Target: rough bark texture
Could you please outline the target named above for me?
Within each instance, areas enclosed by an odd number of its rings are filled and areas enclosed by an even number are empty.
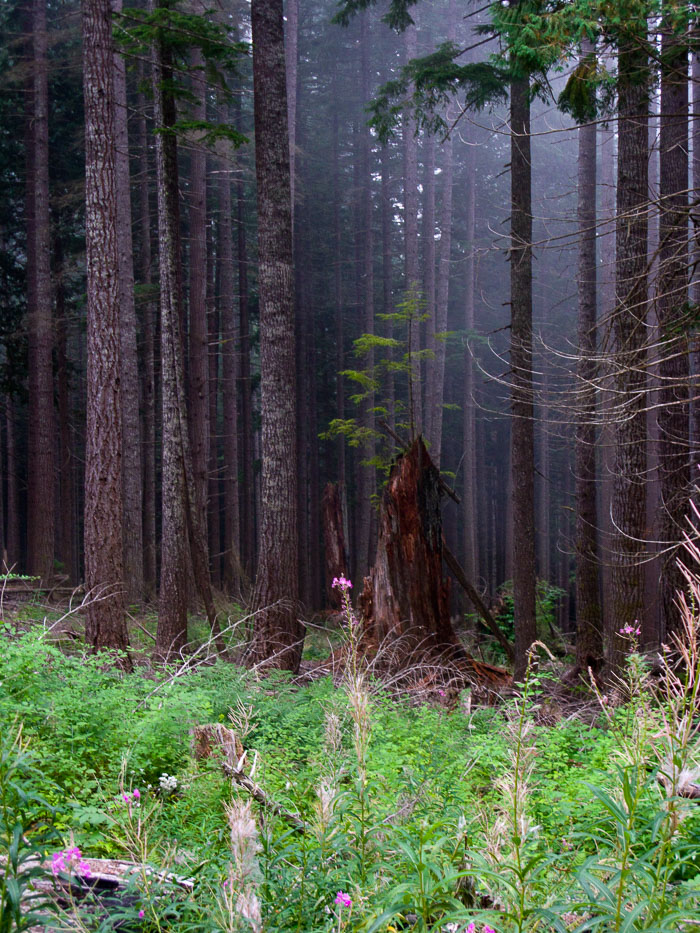
[[[28,339],[28,401],[30,413],[28,436],[27,543],[27,569],[47,583],[53,572],[55,509],[53,496],[47,493],[54,485],[55,426],[52,359],[53,337],[50,256],[48,82],[46,15],[46,0],[32,0],[32,78],[27,99],[28,119],[27,214]]]
[[[193,510],[197,523],[206,542],[207,534],[208,462],[209,458],[209,374],[207,308],[207,263],[206,238],[207,222],[206,199],[206,150],[195,137],[190,153],[190,183],[187,201],[189,228],[189,290],[188,421],[193,474]],[[192,92],[194,99],[192,114],[194,120],[206,120],[206,88],[202,70],[203,58],[201,51],[195,50],[191,55],[193,69]],[[203,7],[198,1],[194,10],[201,14]]]
[[[343,502],[344,492],[339,483],[328,483],[322,497],[323,534],[325,554],[325,579],[327,600],[334,610],[341,610],[343,605],[341,591],[337,588],[333,588],[332,583],[335,578],[349,577],[349,563],[347,543],[347,524]]]
[[[262,447],[262,484],[260,554],[253,605],[259,610],[255,620],[253,655],[257,661],[294,671],[298,670],[303,646],[303,627],[297,618],[298,569],[297,538],[295,345],[291,207],[282,0],[252,0],[253,57],[259,263]]]
[[[6,398],[6,416],[5,421],[6,429],[7,469],[7,521],[6,536],[7,564],[9,568],[17,568],[20,556],[19,504],[15,431],[15,423],[14,400],[9,394]]]
[[[161,560],[158,625],[155,653],[164,658],[183,648],[187,640],[187,534],[185,477],[182,460],[182,445],[181,404],[184,411],[184,394],[180,324],[180,294],[177,270],[178,254],[178,173],[176,140],[174,135],[158,132],[156,136],[156,164],[160,285],[162,421],[162,507]],[[167,48],[159,40],[154,47],[152,75],[153,79],[154,117],[156,128],[166,128],[174,122],[175,110],[172,98],[164,90],[164,84],[170,76]]]
[[[112,27],[110,0],[83,0],[83,47],[86,168],[87,365],[87,408],[85,474],[84,546],[86,590],[94,595],[106,597],[89,605],[86,623],[86,639],[96,648],[108,647],[127,651],[128,639],[123,600],[123,546],[121,450],[122,436],[120,370],[119,270],[117,236],[117,197]]]
[[[143,361],[141,391],[143,406],[143,522],[142,526],[143,546],[144,595],[150,600],[154,598],[156,593],[157,565],[156,538],[156,471],[155,448],[156,437],[155,320],[155,303],[149,296],[140,308],[143,338],[142,357]],[[145,95],[139,94],[139,161],[140,165],[139,192],[139,272],[142,285],[149,287],[152,282],[152,261],[149,180],[148,135]],[[145,76],[141,70],[141,80]]]
[[[584,672],[590,667],[596,671],[602,662],[603,647],[597,548],[596,439],[596,403],[593,381],[595,374],[597,299],[596,251],[596,178],[597,128],[595,124],[580,126],[578,133],[578,214],[579,236],[578,297],[578,374],[579,412],[575,446],[576,508],[576,578],[577,664]],[[590,59],[595,52],[588,42],[582,50],[583,60]]]
[[[685,319],[688,297],[688,73],[687,51],[684,42],[675,35],[670,19],[664,19],[662,35],[661,115],[660,138],[660,238],[657,313],[662,344],[659,371],[659,405],[657,417],[659,438],[658,459],[662,511],[661,518],[661,537],[671,549],[664,556],[662,582],[663,640],[680,626],[680,614],[676,604],[678,592],[685,590],[685,582],[678,565],[678,547],[673,547],[687,531],[688,500],[691,479],[688,441],[689,409],[689,358]]]
[[[416,124],[414,116],[410,113],[404,117],[403,128],[404,163],[404,226],[405,248],[405,298],[415,301],[414,316],[418,317],[420,300],[420,287],[418,263],[418,182]],[[422,384],[420,359],[416,355],[420,349],[420,324],[415,320],[409,327],[408,340],[412,368],[409,383],[409,403],[414,435],[419,435],[422,430]],[[405,33],[405,55],[407,62],[416,57],[417,47],[417,32],[415,26],[409,26]]]
[[[144,596],[142,499],[143,495],[141,452],[141,435],[136,311],[135,307],[128,121],[125,61],[122,55],[114,54],[114,61],[117,211],[117,241],[119,268],[119,286],[122,417],[123,534],[125,598],[129,604],[142,602]],[[112,0],[112,9],[116,14],[122,10],[122,0]]]
[[[464,565],[467,576],[470,580],[478,580],[480,571],[480,564],[476,530],[478,526],[479,506],[476,493],[477,485],[477,468],[476,411],[473,351],[471,345],[466,345],[465,351],[462,393],[462,416],[464,461],[463,508],[464,512],[462,521]],[[474,240],[476,191],[475,160],[471,126],[467,126],[466,134],[467,145],[465,154],[467,189],[464,201],[467,248],[465,267],[464,312],[464,327],[468,341],[475,330],[475,304],[474,300],[475,282]],[[486,578],[491,578],[487,572]]]
[[[619,663],[625,646],[617,631],[624,625],[642,623],[642,638],[646,637],[643,600],[643,570],[646,506],[646,357],[645,348],[647,297],[646,255],[647,241],[648,141],[648,73],[646,55],[631,37],[618,54],[618,157],[616,245],[616,305],[612,322],[615,345],[615,386],[617,398],[614,414],[615,456],[611,512],[615,531],[613,543],[610,611],[606,611],[607,625],[605,635],[607,659],[614,669]]]
[[[70,381],[67,346],[68,342],[68,316],[66,310],[66,296],[63,257],[63,246],[60,236],[56,236],[54,243],[54,264],[55,286],[57,389],[59,470],[58,474],[59,490],[58,541],[60,559],[63,565],[63,571],[70,583],[77,582],[75,554],[77,550],[77,542],[74,487],[74,471],[70,395]]]
[[[529,94],[528,80],[523,78],[511,82],[511,242],[510,265],[511,287],[511,344],[510,355],[512,387],[511,392],[511,467],[513,534],[513,581],[515,632],[515,679],[524,675],[528,650],[536,638],[536,579],[534,489],[534,415],[532,373],[532,244],[531,157]]]
[[[451,626],[448,601],[449,585],[442,573],[442,531],[439,472],[433,464],[422,440],[418,438],[394,466],[382,498],[379,520],[379,537],[375,564],[365,581],[359,604],[364,621],[366,638],[378,646],[385,642],[395,656],[403,661],[417,654],[442,653],[456,661],[467,658]]]
[[[223,443],[224,463],[223,485],[224,493],[224,536],[223,540],[224,562],[223,581],[227,592],[237,595],[240,591],[240,530],[239,481],[237,364],[238,358],[238,332],[234,294],[234,268],[231,195],[230,162],[222,159],[219,168],[219,202],[220,220],[219,229],[220,295],[222,342]],[[248,497],[249,492],[244,486],[244,495]]]

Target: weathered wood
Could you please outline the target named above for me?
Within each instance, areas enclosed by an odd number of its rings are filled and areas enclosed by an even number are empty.
[[[325,553],[326,587],[327,598],[334,610],[342,610],[342,599],[340,591],[332,587],[333,578],[349,577],[349,564],[347,546],[346,524],[343,507],[341,488],[340,483],[327,483],[322,498],[322,511],[323,533]]]
[[[365,581],[359,604],[364,620],[366,637],[380,645],[386,639],[400,643],[399,658],[438,651],[453,660],[469,660],[451,625],[448,602],[449,582],[442,575],[443,544],[440,505],[441,489],[439,475],[422,441],[419,437],[406,453],[397,458],[384,493],[379,518],[379,537],[375,564]]]

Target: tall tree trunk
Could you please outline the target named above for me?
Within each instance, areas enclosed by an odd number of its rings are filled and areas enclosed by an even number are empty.
[[[532,217],[529,82],[525,77],[511,81],[511,241],[510,264],[511,290],[511,342],[510,357],[512,388],[511,393],[511,463],[513,538],[513,583],[515,638],[515,678],[521,678],[525,672],[528,650],[537,637],[536,620],[535,514],[534,509],[534,416],[532,370]]]
[[[463,517],[462,521],[463,535],[464,568],[468,579],[477,581],[479,574],[479,551],[477,545],[477,535],[479,508],[476,491],[477,487],[477,459],[476,410],[473,347],[468,343],[465,347],[462,396],[462,406],[463,450],[464,454]],[[466,192],[464,201],[465,213],[466,260],[464,270],[465,281],[464,294],[464,327],[467,341],[471,340],[475,327],[475,304],[474,300],[475,280],[475,219],[476,185],[474,143],[471,129],[468,125],[466,139],[467,145],[465,155]]]
[[[206,194],[206,151],[198,138],[191,140],[190,163],[190,179],[188,203],[189,237],[189,292],[188,417],[193,473],[194,499],[193,505],[197,524],[207,541],[207,511],[209,444],[209,361],[208,356],[206,231],[207,227]],[[206,87],[202,70],[204,63],[201,51],[195,50],[192,54],[193,79],[192,88],[194,99],[192,114],[193,120],[202,121],[206,120]],[[204,7],[197,1],[194,9],[201,14]]]
[[[110,0],[83,0],[83,78],[85,113],[86,171],[87,365],[87,402],[84,534],[86,592],[101,598],[89,604],[86,623],[86,639],[96,648],[129,649],[123,598],[122,448],[122,422],[120,376],[119,262],[117,236],[117,199],[114,70]],[[126,654],[122,664],[131,665]]]
[[[583,671],[599,669],[603,656],[602,621],[598,573],[599,565],[597,547],[596,436],[596,402],[594,384],[596,373],[597,274],[596,269],[596,183],[597,127],[593,122],[578,128],[578,216],[579,238],[578,277],[578,361],[577,368],[579,405],[575,444],[576,525],[576,578],[577,664]],[[589,41],[582,46],[582,63],[594,61],[595,49]]]
[[[688,55],[684,40],[677,36],[673,19],[676,9],[667,4],[662,26],[660,160],[660,234],[657,312],[661,341],[659,406],[658,410],[660,491],[662,503],[661,536],[669,548],[664,558],[662,580],[663,639],[679,628],[680,618],[676,602],[679,591],[685,590],[684,579],[677,562],[680,550],[672,545],[680,542],[686,532],[690,481],[688,438],[689,394],[688,388],[689,372],[688,340],[684,333],[688,294]]]
[[[10,394],[6,398],[6,416],[5,420],[6,430],[7,465],[7,522],[6,537],[7,565],[10,569],[18,567],[21,551],[17,468],[16,445],[15,416],[14,401]]]
[[[365,125],[359,128],[358,172],[360,177],[360,189],[358,193],[361,200],[359,215],[360,225],[355,234],[360,238],[360,266],[358,270],[360,277],[359,297],[362,310],[362,332],[368,334],[374,334],[374,255],[371,154],[371,138],[369,130]],[[360,464],[359,473],[358,507],[359,511],[357,552],[356,557],[357,576],[361,579],[368,573],[371,564],[373,511],[372,499],[376,488],[375,467]],[[370,76],[370,42],[369,13],[365,10],[360,16],[360,72],[361,104],[363,108],[369,104],[371,97]],[[362,426],[367,432],[367,438],[361,449],[361,459],[369,464],[374,457],[376,444],[374,436],[375,426],[374,407],[375,401],[373,392],[363,403],[361,415]],[[371,348],[364,359],[364,365],[370,373],[374,368],[374,353]]]
[[[425,337],[423,343],[426,349],[435,354],[437,347],[436,334],[438,330],[436,320],[436,256],[435,237],[436,219],[435,166],[436,164],[434,134],[427,134],[423,142],[424,161],[422,234],[424,310],[427,319],[424,325]],[[440,458],[434,447],[434,424],[437,405],[435,375],[435,357],[431,356],[426,362],[424,369],[425,386],[423,394],[424,406],[423,432],[431,453],[431,459],[437,464]]]
[[[251,344],[248,285],[248,266],[243,183],[239,178],[236,188],[237,232],[237,259],[240,339],[240,355],[239,372],[241,424],[241,450],[243,493],[241,498],[242,512],[242,541],[241,548],[247,575],[252,581],[257,561],[257,537],[256,480],[253,467],[255,456],[255,441],[253,427],[253,401],[251,375]]]
[[[418,184],[416,122],[412,113],[406,113],[403,122],[404,173],[404,223],[405,275],[406,299],[411,302],[413,320],[409,323],[408,336],[408,345],[411,361],[411,371],[409,375],[409,413],[414,435],[418,435],[423,431],[421,365],[419,356],[421,327],[417,319],[420,313],[421,298],[418,263]],[[415,24],[405,31],[405,57],[408,62],[417,55],[417,32]]]
[[[156,150],[161,331],[162,459],[162,514],[160,586],[156,654],[166,658],[183,648],[187,640],[187,532],[185,479],[182,458],[183,443],[181,419],[184,395],[180,325],[181,318],[180,309],[181,299],[177,268],[179,252],[178,167],[176,138],[168,129],[175,121],[174,101],[167,89],[172,73],[167,46],[160,37],[154,45],[152,69]]]
[[[6,416],[5,421],[6,429],[7,465],[7,528],[6,535],[7,565],[9,569],[17,568],[20,558],[21,549],[17,468],[15,420],[14,400],[10,394],[6,398]]]
[[[156,444],[155,305],[150,293],[152,278],[152,261],[149,180],[148,136],[144,94],[139,94],[139,149],[140,153],[139,202],[139,275],[147,293],[141,309],[143,350],[142,387],[143,413],[143,556],[144,594],[150,601],[155,597],[157,572],[156,511]],[[144,80],[143,68],[140,76]]]
[[[75,522],[74,481],[70,400],[70,379],[67,347],[68,343],[68,319],[66,309],[66,295],[63,260],[63,245],[61,239],[58,235],[55,239],[54,252],[56,315],[57,396],[59,428],[59,499],[60,507],[58,536],[60,559],[69,582],[74,583],[77,579],[73,559],[76,531]]]
[[[28,96],[27,249],[29,374],[28,383],[29,425],[28,436],[27,547],[27,568],[46,584],[53,573],[55,512],[53,495],[46,493],[54,487],[55,426],[52,357],[53,337],[50,256],[48,86],[46,0],[32,0],[32,82]]]
[[[294,224],[296,174],[297,120],[297,89],[298,55],[299,0],[286,0],[285,9],[285,57],[287,100],[287,123],[289,142],[290,187],[292,210],[292,224]]]
[[[224,492],[224,571],[223,582],[228,593],[237,595],[240,591],[240,518],[238,428],[238,381],[237,362],[239,349],[234,290],[234,268],[230,164],[230,159],[222,159],[219,165],[219,232],[220,298],[222,343],[223,448],[224,456],[223,488]],[[243,492],[247,502],[252,496],[252,490],[244,486]]]
[[[332,201],[334,259],[333,281],[334,298],[335,348],[336,389],[335,408],[336,417],[341,420],[345,418],[344,382],[342,374],[345,368],[343,283],[342,254],[342,237],[340,208],[341,200],[341,174],[339,148],[339,123],[338,110],[334,106],[331,118],[331,151],[333,179]],[[340,489],[345,491],[347,487],[346,462],[346,438],[340,434],[337,443],[337,476]],[[337,64],[334,64],[332,80],[333,95],[336,100],[339,94]]]
[[[124,560],[124,580],[125,598],[129,604],[141,602],[144,596],[142,499],[143,491],[141,453],[138,356],[137,351],[137,327],[135,307],[128,121],[125,61],[122,55],[114,54],[114,67],[117,207],[117,242],[119,269],[120,347],[121,359],[122,451]],[[118,14],[122,8],[122,0],[112,0],[112,11]]]
[[[382,311],[385,316],[394,313],[393,294],[393,254],[391,233],[392,229],[392,205],[390,193],[390,150],[386,144],[382,149],[381,164],[381,220],[382,242]],[[393,371],[390,366],[386,376],[385,390],[387,402],[388,420],[391,429],[395,430],[396,420],[396,410],[395,383]],[[384,337],[389,340],[393,339],[393,324],[391,320],[385,320]],[[387,352],[388,362],[393,362],[393,351],[389,348]]]
[[[255,141],[258,211],[261,382],[262,404],[262,503],[260,553],[254,600],[258,613],[255,620],[253,651],[255,660],[297,672],[303,647],[304,630],[297,618],[296,605],[298,586],[296,458],[296,401],[291,202],[282,1],[278,0],[252,0],[252,11]]]
[[[618,148],[616,254],[616,306],[612,322],[615,345],[615,453],[612,518],[615,529],[612,559],[612,605],[606,615],[607,625],[605,635],[607,659],[614,669],[620,662],[626,644],[618,633],[621,626],[641,623],[643,639],[647,636],[643,599],[643,569],[646,508],[646,354],[645,349],[647,297],[646,264],[647,260],[648,124],[648,71],[646,55],[638,37],[632,36],[625,40],[618,53]]]

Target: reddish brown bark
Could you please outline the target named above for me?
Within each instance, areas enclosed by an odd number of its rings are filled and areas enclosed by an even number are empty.
[[[295,344],[291,208],[282,1],[278,0],[252,0],[252,16],[255,129],[258,214],[262,443],[262,481],[260,553],[254,600],[257,609],[252,654],[257,661],[294,671],[299,669],[305,631],[297,616],[298,572],[297,533]]]
[[[85,582],[88,593],[101,599],[90,603],[86,623],[86,639],[96,648],[114,648],[124,652],[129,648],[123,597],[122,448],[122,421],[120,380],[119,299],[119,271],[117,233],[117,198],[114,85],[111,6],[109,0],[83,0],[83,57],[86,160],[87,371],[87,403],[84,530]]]
[[[418,653],[440,652],[458,661],[467,657],[451,625],[449,610],[449,584],[442,574],[443,551],[439,472],[433,464],[422,440],[418,438],[393,467],[382,500],[379,518],[379,537],[375,564],[365,582],[359,602],[368,639],[380,647],[385,640],[402,660]]]

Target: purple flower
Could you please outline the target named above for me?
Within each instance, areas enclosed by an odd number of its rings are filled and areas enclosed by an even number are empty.
[[[489,926],[488,925],[484,925],[483,929],[483,933],[495,933],[495,931]]]
[[[137,787],[133,792],[133,797],[135,800],[139,800],[141,795]]]
[[[352,905],[352,899],[348,894],[341,891],[338,891],[334,902],[338,905],[350,908]]]
[[[446,695],[445,691],[441,689],[438,690],[438,695],[442,697],[445,697]]]
[[[353,585],[351,581],[343,576],[333,578],[332,588],[339,588],[342,590],[346,590],[351,589]]]
[[[142,909],[140,909],[138,915],[139,919],[143,919],[145,915],[145,911]]]
[[[624,635],[637,637],[641,635],[641,628],[639,625],[638,620],[635,620],[635,624],[634,626],[627,624],[619,630],[619,634]]]
[[[471,921],[467,927],[466,932],[467,933],[475,933],[475,924],[472,920],[472,923]]]

